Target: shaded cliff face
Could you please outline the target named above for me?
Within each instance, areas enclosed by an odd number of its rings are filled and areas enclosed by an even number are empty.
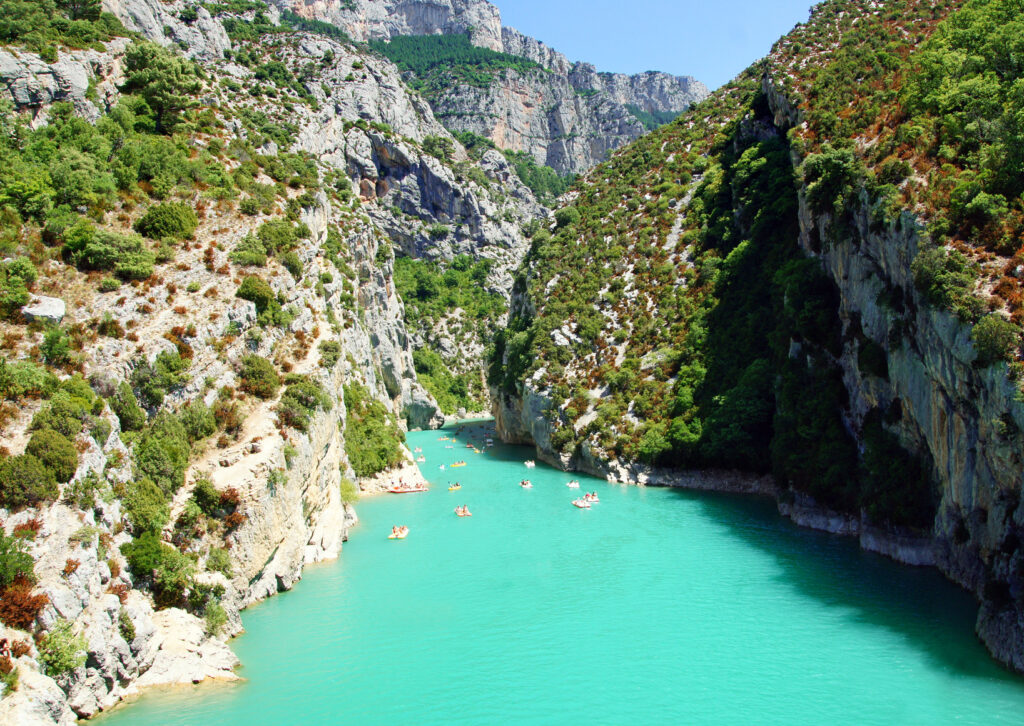
[[[599,73],[588,63],[571,63],[564,55],[512,28],[501,27],[498,9],[484,0],[450,4],[446,2],[342,2],[306,3],[290,0],[278,0],[277,6],[307,17],[336,24],[357,40],[386,39],[400,35],[467,34],[475,45],[530,60],[541,67],[535,72],[520,73],[510,70],[496,74],[484,87],[467,83],[453,76],[427,97],[438,119],[452,131],[469,132],[488,138],[501,149],[529,153],[538,164],[547,165],[563,175],[581,173],[606,159],[610,152],[641,136],[647,130],[643,122],[626,107],[649,113],[678,113],[707,96],[708,89],[696,79],[654,72],[635,75]]]
[[[1024,671],[1024,589],[1020,529],[1022,399],[1019,378],[1019,331],[1007,326],[1016,305],[992,285],[1017,265],[1016,249],[996,248],[981,224],[965,239],[939,198],[918,193],[921,178],[937,180],[935,158],[954,159],[970,173],[970,160],[922,140],[904,149],[900,133],[921,122],[921,102],[892,92],[883,124],[876,117],[882,97],[863,90],[900,88],[917,60],[908,46],[908,66],[866,81],[851,72],[874,50],[842,43],[844,34],[869,22],[882,39],[956,36],[948,22],[967,35],[983,3],[957,4],[925,14],[895,9],[872,19],[872,8],[858,2],[829,2],[817,8],[811,22],[777,44],[775,54],[667,128],[641,140],[596,170],[534,243],[514,290],[509,328],[500,339],[491,375],[499,431],[507,440],[535,443],[546,461],[623,480],[687,484],[683,469],[725,466],[774,476],[781,511],[807,525],[858,536],[863,546],[915,564],[933,564],[979,597],[978,633],[999,660]],[[964,258],[978,261],[945,290],[944,304],[929,285],[933,258],[954,271]],[[999,356],[986,346],[985,325],[1008,332]],[[813,80],[799,72],[809,54],[826,69]]]

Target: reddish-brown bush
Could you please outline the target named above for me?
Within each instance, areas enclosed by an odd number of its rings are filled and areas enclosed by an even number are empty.
[[[29,654],[31,650],[31,646],[27,641],[21,640],[14,640],[11,645],[11,654],[14,659]]]
[[[20,576],[10,585],[6,588],[0,597],[0,621],[11,627],[27,630],[31,627],[42,608],[50,602],[48,596],[44,594],[32,594],[32,583]]]
[[[130,589],[128,585],[123,583],[118,583],[109,585],[107,592],[116,595],[122,604],[126,602]]]
[[[66,576],[69,576],[75,572],[80,566],[80,561],[74,559],[68,558],[62,573]]]
[[[224,523],[228,531],[234,530],[243,524],[247,520],[247,516],[239,512],[232,512],[224,518]]]

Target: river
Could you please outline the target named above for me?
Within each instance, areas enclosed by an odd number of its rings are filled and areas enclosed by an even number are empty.
[[[801,529],[781,518],[767,500],[709,493],[611,485],[600,480],[522,464],[530,449],[499,445],[478,455],[464,446],[470,435],[479,443],[486,424],[472,424],[455,443],[438,440],[452,431],[410,433],[409,447],[423,447],[428,493],[366,498],[357,505],[360,520],[338,561],[309,568],[296,588],[244,612],[245,634],[232,642],[243,663],[242,682],[153,691],[97,720],[101,726],[281,726],[287,724],[619,724],[650,723],[723,724],[1019,724],[1024,713],[1024,681],[995,664],[973,634],[974,601],[932,569],[911,568],[859,550],[853,540]],[[575,509],[567,482],[574,477],[602,500],[589,510]],[[411,527],[407,540],[386,539],[395,523]],[[475,516],[458,519],[452,509],[464,502]],[[465,468],[437,468],[460,459],[469,462]],[[456,493],[446,488],[457,479],[464,487]],[[533,489],[519,487],[522,478],[532,479]]]

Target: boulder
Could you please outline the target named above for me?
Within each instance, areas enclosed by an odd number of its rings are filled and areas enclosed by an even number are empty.
[[[66,304],[62,299],[58,298],[43,296],[34,296],[29,304],[23,307],[21,311],[25,318],[30,321],[39,320],[50,323],[59,324],[63,319],[66,313]]]

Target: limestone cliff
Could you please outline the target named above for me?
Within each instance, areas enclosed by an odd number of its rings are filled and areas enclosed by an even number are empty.
[[[277,6],[302,16],[334,23],[358,40],[387,39],[396,35],[469,34],[473,44],[528,59],[541,66],[536,72],[520,73],[510,70],[500,74],[484,88],[457,82],[428,97],[435,114],[450,130],[472,132],[492,140],[499,148],[530,154],[538,164],[547,165],[564,175],[582,173],[607,158],[608,154],[642,135],[647,128],[626,106],[646,112],[680,112],[706,97],[709,90],[697,80],[653,71],[633,76],[598,72],[591,64],[570,62],[564,55],[510,27],[501,27],[499,9],[484,0],[441,2],[304,2],[297,0],[275,0]]]

